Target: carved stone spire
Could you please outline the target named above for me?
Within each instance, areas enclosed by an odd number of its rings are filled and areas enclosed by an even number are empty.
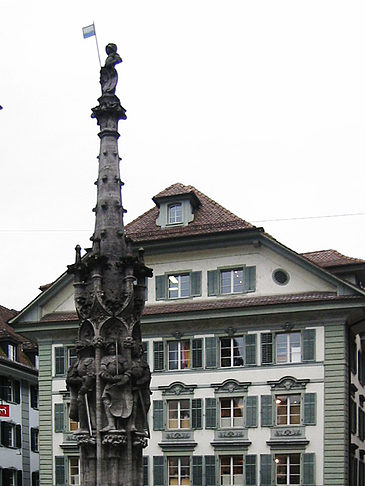
[[[142,448],[146,446],[149,435],[147,414],[150,403],[149,394],[150,370],[142,355],[140,320],[145,300],[145,279],[152,276],[152,271],[144,265],[142,248],[134,256],[131,243],[124,233],[122,202],[118,147],[118,121],[126,118],[125,111],[115,93],[118,78],[115,65],[122,62],[115,44],[108,44],[106,50],[108,57],[100,72],[102,95],[98,100],[99,104],[92,111],[92,117],[96,119],[99,126],[100,147],[97,186],[97,203],[95,209],[95,229],[92,238],[93,246],[82,259],[81,250],[77,245],[75,263],[69,266],[69,272],[74,274],[75,304],[80,320],[77,349],[78,359],[68,372],[67,383],[71,397],[70,417],[80,422],[80,429],[76,432],[80,448],[82,486],[142,486]]]

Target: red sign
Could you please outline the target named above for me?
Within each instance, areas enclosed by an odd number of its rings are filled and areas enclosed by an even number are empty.
[[[10,406],[8,405],[0,405],[0,417],[9,417],[10,415]]]

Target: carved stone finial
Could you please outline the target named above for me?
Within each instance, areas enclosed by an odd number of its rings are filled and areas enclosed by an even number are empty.
[[[118,80],[118,75],[115,66],[123,61],[117,52],[117,48],[116,44],[110,43],[106,47],[106,51],[108,56],[103,67],[101,67],[100,74],[100,82],[103,96],[105,94],[115,94],[116,87]]]

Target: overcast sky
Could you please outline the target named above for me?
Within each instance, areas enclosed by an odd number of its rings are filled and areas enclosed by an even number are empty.
[[[38,294],[38,286],[55,280],[74,259],[74,247],[78,243],[87,248],[93,231],[96,188],[93,183],[97,176],[98,126],[89,116],[100,95],[99,69],[95,38],[82,39],[82,27],[95,21],[102,61],[106,58],[104,48],[108,42],[116,43],[124,64],[119,65],[118,93],[129,119],[120,122],[120,150],[126,223],[154,205],[151,198],[162,189],[176,182],[191,184],[239,216],[260,226],[297,252],[334,248],[350,256],[365,258],[365,215],[275,222],[262,220],[360,213],[365,213],[364,200],[365,114],[365,5],[364,1],[298,0],[117,0],[99,1],[0,0],[0,106],[1,187],[0,192],[0,305],[20,310]]]

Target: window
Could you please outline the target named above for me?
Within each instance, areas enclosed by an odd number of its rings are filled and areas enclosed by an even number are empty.
[[[168,486],[188,486],[191,484],[190,477],[190,456],[184,457],[168,457]]]
[[[300,425],[301,421],[301,395],[277,395],[275,399],[276,413],[276,425]]]
[[[183,400],[172,400],[168,401],[168,429],[190,429],[191,425],[190,418],[190,399],[185,399]]]
[[[221,338],[220,341],[221,363],[221,367],[227,367],[244,366],[244,341],[242,335],[241,337],[233,337]]]
[[[172,274],[158,275],[155,278],[155,292],[156,300],[163,300],[184,298],[200,296],[201,294],[201,271],[192,272],[188,271],[178,272]]]
[[[154,357],[153,361],[154,365],[154,371],[161,371],[165,369],[165,367],[169,370],[183,370],[195,368],[201,368],[203,365],[203,349],[202,351],[203,342],[201,338],[197,338],[193,339],[186,339],[166,342],[160,341],[154,341],[153,345]],[[166,360],[165,357],[165,351],[166,353]]]
[[[234,455],[232,456],[220,456],[220,485],[224,486],[243,485],[243,455]]]
[[[67,347],[58,346],[54,348],[55,373],[55,375],[64,375],[69,367],[74,363],[77,358],[76,349],[73,347]]]
[[[22,471],[20,470],[16,470],[12,468],[5,468],[1,470],[0,471],[0,483],[4,486],[21,486],[22,484]]]
[[[237,397],[233,398],[220,398],[220,426],[223,428],[244,427],[243,408],[243,397]]]
[[[16,425],[10,422],[2,421],[1,424],[1,443],[4,447],[13,448],[21,448],[21,425]]]
[[[276,363],[296,363],[301,361],[301,337],[300,332],[295,332],[291,333],[287,333],[277,334],[276,339]]]
[[[33,428],[30,429],[31,433],[31,450],[34,452],[39,452],[39,430],[34,428]]]
[[[69,484],[72,485],[80,485],[79,466],[79,458],[77,457],[69,457]]]
[[[295,485],[300,484],[300,454],[275,454],[276,474],[276,485]]]
[[[305,362],[314,362],[316,359],[316,329],[312,328],[308,328],[301,331],[284,333],[261,333],[261,361],[262,365],[275,363],[279,364]]]
[[[176,203],[168,206],[168,223],[169,225],[182,223],[183,221],[182,203]]]
[[[169,370],[181,370],[186,369],[191,367],[191,361],[190,340],[184,340],[180,341],[173,341],[168,343],[168,364]]]
[[[32,475],[31,486],[40,486],[39,477],[39,472],[37,471],[33,472]]]
[[[7,349],[7,355],[8,359],[13,360],[11,361],[16,361],[17,357],[17,348],[16,346],[12,344],[8,344]]]
[[[256,291],[256,266],[248,266],[242,265],[235,268],[221,269],[208,271],[207,278],[208,276],[208,296],[219,295],[239,294]]]
[[[72,432],[76,431],[79,427],[79,422],[77,422],[70,418],[69,413],[70,415],[70,403],[67,403],[67,415],[68,421],[67,426],[68,424],[67,430],[71,432]]]
[[[168,298],[171,299],[182,298],[190,296],[190,274],[183,274],[179,275],[168,275]]]
[[[243,272],[243,268],[239,269],[225,270],[220,271],[220,293],[223,294],[242,293],[244,289],[243,280],[244,279]]]
[[[20,381],[10,379],[6,377],[0,377],[0,399],[7,401],[7,402],[20,403]]]
[[[68,348],[68,367],[70,367],[76,362],[77,358],[76,348],[72,347],[73,348]]]

